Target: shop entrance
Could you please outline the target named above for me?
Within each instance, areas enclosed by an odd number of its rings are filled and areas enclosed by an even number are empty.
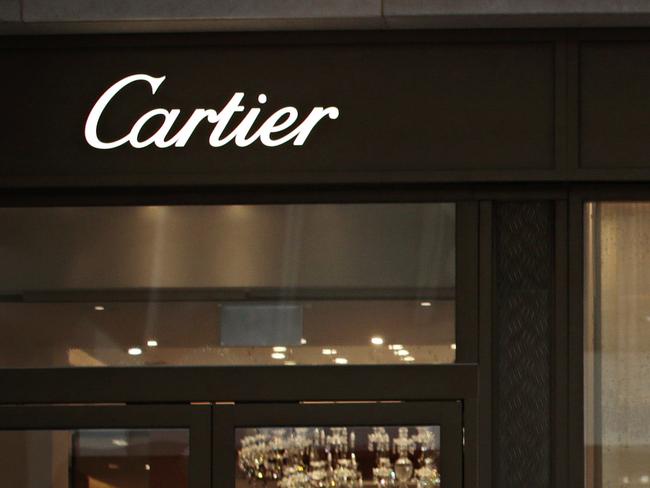
[[[14,488],[277,488],[385,488],[460,488],[462,484],[462,410],[460,402],[429,402],[395,403],[356,403],[206,405],[64,406],[4,407],[0,419],[1,470],[6,483]]]

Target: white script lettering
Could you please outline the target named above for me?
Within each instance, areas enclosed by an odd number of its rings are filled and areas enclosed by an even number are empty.
[[[157,148],[185,147],[194,132],[202,122],[215,125],[209,137],[209,144],[213,147],[221,147],[233,141],[240,147],[246,147],[259,140],[265,146],[276,147],[291,141],[294,146],[302,146],[316,126],[324,119],[338,119],[339,109],[335,107],[314,107],[308,115],[300,122],[298,108],[290,106],[284,107],[271,114],[254,132],[253,128],[263,110],[258,107],[250,108],[238,125],[228,132],[228,127],[235,114],[247,111],[243,104],[245,93],[236,92],[221,110],[198,108],[194,110],[180,129],[175,134],[170,135],[173,126],[181,115],[181,109],[156,108],[140,116],[128,133],[119,139],[107,142],[100,139],[97,133],[101,116],[113,98],[125,87],[135,82],[147,82],[154,96],[167,77],[154,77],[144,74],[135,74],[124,78],[113,85],[101,95],[90,112],[85,125],[85,138],[89,145],[98,149],[113,149],[128,143],[135,148],[143,148],[154,144]],[[139,137],[144,126],[155,122],[160,124],[154,134],[145,138]],[[256,100],[263,106],[267,101],[266,94],[260,94]],[[281,136],[283,131],[290,131]]]

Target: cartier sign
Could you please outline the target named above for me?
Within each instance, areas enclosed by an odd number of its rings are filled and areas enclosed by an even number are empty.
[[[85,126],[85,138],[88,144],[96,149],[109,150],[128,144],[137,149],[153,145],[159,148],[184,147],[190,140],[196,128],[201,124],[209,124],[213,126],[209,141],[211,147],[220,147],[233,142],[240,147],[246,147],[258,141],[265,146],[274,147],[289,143],[295,146],[302,146],[316,126],[324,119],[338,119],[339,109],[333,106],[327,107],[316,106],[300,120],[300,114],[296,107],[286,106],[268,115],[261,125],[257,122],[263,110],[259,107],[247,108],[243,105],[246,95],[242,92],[235,92],[224,106],[218,110],[211,108],[196,108],[191,113],[183,114],[179,108],[157,108],[149,111],[140,116],[131,128],[125,127],[123,136],[115,140],[105,140],[98,133],[98,126],[104,111],[114,98],[119,96],[120,91],[130,84],[143,82],[148,84],[154,96],[167,77],[155,77],[145,74],[135,74],[126,77],[115,83],[102,94],[94,105],[88,116]],[[156,123],[157,130],[153,134],[143,138],[141,134],[143,127],[147,124]],[[243,118],[235,127],[231,126],[232,117],[238,113],[245,113]],[[264,105],[267,101],[266,94],[258,94],[257,99],[258,105]],[[172,128],[180,120],[185,122],[174,134]],[[258,127],[253,131],[254,124]]]

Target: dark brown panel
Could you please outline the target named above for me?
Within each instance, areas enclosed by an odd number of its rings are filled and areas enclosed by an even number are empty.
[[[477,369],[475,364],[451,365],[346,366],[242,367],[176,367],[33,369],[9,369],[0,371],[0,404],[63,403],[98,403],[115,402],[138,403],[161,403],[219,401],[264,402],[268,401],[407,400],[477,398]]]
[[[0,49],[0,62],[8,75],[0,80],[4,118],[3,132],[4,152],[0,167],[0,184],[33,186],[66,185],[76,186],[287,182],[426,181],[489,177],[510,179],[537,174],[550,175],[555,167],[555,44],[551,42],[437,43],[364,43],[361,37],[359,43],[263,46],[252,44],[238,46],[199,44],[166,46],[162,43],[130,46],[111,42],[81,48],[52,42],[49,48]],[[301,119],[315,106],[338,106],[340,118],[321,122],[302,146],[265,147],[258,142],[243,149],[232,144],[216,149],[207,143],[211,130],[207,122],[199,127],[185,148],[94,149],[84,141],[84,121],[99,95],[115,82],[135,72],[167,77],[154,96],[144,81],[128,87],[116,97],[100,128],[105,139],[122,137],[141,114],[156,107],[181,108],[180,123],[197,107],[220,109],[236,91],[246,92],[245,107],[258,107],[257,94],[268,95],[260,120],[282,106],[297,106]]]
[[[580,48],[580,167],[584,169],[611,169],[610,178],[630,169],[650,169],[650,97],[648,91],[650,84],[650,42],[634,41],[636,42],[593,42],[583,43]]]

